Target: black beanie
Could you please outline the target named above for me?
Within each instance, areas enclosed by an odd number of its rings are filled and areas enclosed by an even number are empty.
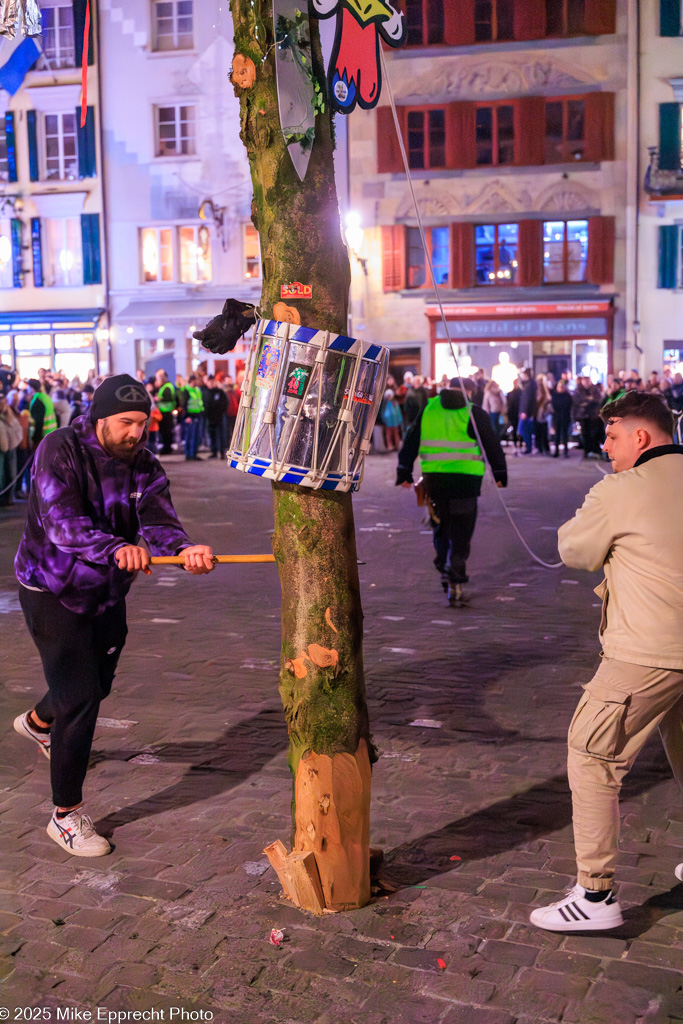
[[[95,390],[90,411],[90,415],[93,422],[114,415],[130,412],[142,412],[149,416],[151,409],[151,399],[144,386],[128,374],[120,374],[105,379]]]

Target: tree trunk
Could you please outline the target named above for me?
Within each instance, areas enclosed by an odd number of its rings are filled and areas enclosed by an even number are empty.
[[[364,905],[370,897],[369,846],[370,762],[376,758],[369,731],[362,658],[362,619],[351,494],[274,483],[273,488],[275,519],[274,547],[282,588],[282,649],[280,690],[290,735],[289,762],[293,777],[293,849],[314,852],[327,910],[342,910]],[[235,30],[235,71],[253,60],[256,77],[240,76],[244,89],[232,77],[241,106],[241,137],[248,151],[254,192],[251,217],[260,235],[263,271],[262,316],[283,320],[279,287],[297,280],[312,287],[311,299],[286,299],[292,319],[309,327],[343,334],[346,330],[350,267],[342,237],[333,166],[333,129],[330,105],[316,115],[314,144],[304,182],[299,180],[281,134],[278,108],[271,0],[230,0]],[[325,81],[317,20],[311,19],[313,72],[322,89]],[[309,878],[301,888],[311,889]]]

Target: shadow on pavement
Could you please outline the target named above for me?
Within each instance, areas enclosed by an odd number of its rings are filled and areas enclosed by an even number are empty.
[[[275,756],[288,747],[287,729],[281,707],[261,711],[256,715],[230,728],[218,739],[205,742],[184,742],[166,744],[143,751],[163,763],[189,763],[188,770],[181,780],[161,791],[111,814],[98,822],[98,831],[108,837],[118,828],[143,818],[188,806],[232,789],[259,771]],[[89,765],[109,760],[129,761],[144,752],[139,749],[120,749],[111,751],[94,751]]]

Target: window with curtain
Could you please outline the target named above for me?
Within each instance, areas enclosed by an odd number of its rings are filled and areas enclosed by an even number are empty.
[[[75,66],[75,38],[73,12],[72,3],[58,6],[44,7],[41,11],[42,33],[41,42],[44,55],[51,68],[66,68]]]
[[[545,105],[545,163],[567,163],[584,159],[586,137],[585,126],[585,100],[581,99],[548,100]]]
[[[247,222],[244,226],[243,248],[244,252],[244,276],[249,279],[262,277],[261,276],[260,241],[258,233],[253,224]]]
[[[510,104],[495,104],[476,108],[476,159],[477,165],[499,165],[512,164],[514,160],[514,107]]]
[[[174,262],[173,229],[169,227],[147,227],[140,230],[140,254],[142,273],[142,282],[147,283],[166,283],[174,281]]]
[[[156,107],[157,141],[156,155],[163,157],[169,156],[192,155],[196,154],[196,108],[192,105],[173,105]]]
[[[79,177],[76,116],[74,112],[45,114],[43,118],[43,179],[48,180],[75,180]]]
[[[546,36],[567,36],[585,34],[585,0],[546,0]]]
[[[160,52],[189,49],[193,48],[193,0],[153,0],[153,45],[155,51]]]
[[[43,248],[43,257],[45,280],[45,285],[56,287],[71,287],[83,285],[83,266],[80,218],[49,218],[44,221]]]
[[[411,227],[407,229],[406,245],[407,251],[407,288],[421,288],[426,282],[426,263],[424,249],[419,229]]]
[[[411,169],[421,169],[444,168],[446,164],[446,112],[444,108],[434,110],[407,110],[407,144],[409,165]]]
[[[180,266],[180,275],[182,283],[203,283],[211,281],[212,276],[211,246],[209,228],[205,225],[196,226],[188,225],[179,227]]]
[[[543,270],[544,283],[559,283],[582,282],[586,280],[586,269],[588,250],[588,220],[577,220],[573,221],[552,221],[543,223]]]
[[[474,0],[474,33],[476,42],[514,40],[513,14],[514,6],[514,0]]]
[[[477,285],[489,286],[496,285],[509,285],[515,283],[518,265],[517,254],[519,231],[519,225],[515,224],[485,225],[476,225],[475,231],[476,281]]]
[[[405,12],[406,26],[406,45],[413,46],[440,44],[444,43],[444,3],[452,2],[452,0],[406,0]]]

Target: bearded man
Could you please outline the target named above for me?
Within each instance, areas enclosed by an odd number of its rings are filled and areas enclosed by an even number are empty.
[[[184,570],[196,575],[213,570],[211,547],[192,544],[173,509],[167,477],[155,456],[145,448],[146,430],[151,404],[146,388],[125,373],[105,379],[96,390],[90,410],[67,427],[50,432],[38,446],[34,460],[26,526],[15,560],[21,603],[28,629],[40,653],[48,691],[35,707],[14,720],[14,730],[37,746],[50,761],[54,812],[46,831],[70,855],[89,857],[110,853],[108,840],[98,834],[83,808],[82,794],[100,702],[109,694],[127,633],[125,598],[138,570],[150,574],[150,555],[184,555]]]

